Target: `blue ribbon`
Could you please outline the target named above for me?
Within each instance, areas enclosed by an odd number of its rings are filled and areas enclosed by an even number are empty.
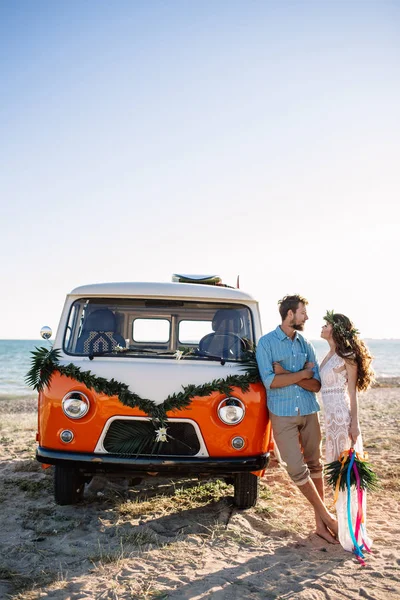
[[[352,470],[356,455],[356,453],[352,449],[350,463],[347,472],[347,509],[348,525],[351,538],[353,542],[354,546],[353,550],[356,555],[362,559],[364,558],[364,554],[362,552],[362,548],[358,543],[355,537],[351,517],[351,498],[350,475]]]

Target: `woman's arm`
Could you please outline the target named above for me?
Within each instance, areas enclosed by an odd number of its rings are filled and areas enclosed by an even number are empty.
[[[360,429],[358,417],[358,401],[356,385],[357,381],[357,365],[353,362],[345,360],[345,364],[347,373],[348,381],[348,389],[350,400],[350,409],[351,421],[350,425],[349,434],[354,444],[356,443],[357,439],[360,434]]]

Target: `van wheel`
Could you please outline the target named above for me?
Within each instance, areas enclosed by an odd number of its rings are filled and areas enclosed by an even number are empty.
[[[234,503],[238,508],[245,509],[255,506],[257,502],[259,489],[259,477],[251,473],[236,473],[234,480]]]
[[[56,465],[55,467],[54,482],[54,492],[55,502],[59,505],[69,505],[77,503],[83,498],[84,484],[84,478],[73,468]]]

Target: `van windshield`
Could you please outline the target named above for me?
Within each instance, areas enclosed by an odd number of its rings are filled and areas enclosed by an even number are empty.
[[[175,356],[184,356],[193,360],[206,358],[239,361],[243,359],[247,350],[252,349],[254,341],[252,315],[248,307],[236,304],[156,299],[83,299],[78,300],[72,305],[64,338],[64,349],[67,354],[90,356],[130,356],[134,355],[159,358]]]

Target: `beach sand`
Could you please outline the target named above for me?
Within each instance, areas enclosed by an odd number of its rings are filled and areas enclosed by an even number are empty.
[[[368,497],[368,530],[375,543],[364,567],[340,547],[327,544],[314,534],[312,510],[301,494],[290,482],[284,470],[273,460],[262,481],[260,502],[254,509],[239,511],[232,506],[230,486],[208,481],[152,479],[137,486],[126,480],[107,480],[98,476],[86,489],[84,502],[80,505],[63,507],[55,505],[52,493],[52,469],[42,470],[34,458],[36,423],[35,402],[0,402],[0,598],[20,600],[47,599],[171,599],[175,600],[290,599],[314,600],[339,598],[389,600],[400,598],[400,433],[399,429],[400,389],[395,379],[389,387],[377,386],[360,396],[361,424],[365,448],[381,482],[381,489]],[[326,503],[331,503],[332,494],[329,490]]]

